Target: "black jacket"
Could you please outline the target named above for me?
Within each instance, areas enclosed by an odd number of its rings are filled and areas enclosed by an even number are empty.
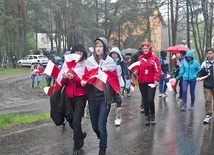
[[[214,88],[214,70],[213,72],[214,67],[213,69],[214,65],[213,62],[209,61],[210,60],[206,60],[201,64],[201,68],[198,74],[198,77],[202,77],[208,75],[210,72],[210,75],[204,80],[203,84],[204,88],[207,88],[213,90]]]

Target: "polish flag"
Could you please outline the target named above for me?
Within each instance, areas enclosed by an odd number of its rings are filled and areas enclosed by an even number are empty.
[[[55,87],[53,86],[49,87],[44,87],[44,89],[43,89],[46,95],[51,96],[53,92],[55,89]]]
[[[74,68],[79,60],[80,58],[80,56],[81,55],[77,54],[71,53],[73,54],[69,54],[64,56],[66,64],[67,64],[67,68]]]
[[[134,63],[129,66],[128,69],[132,71],[133,73],[136,69],[137,71],[140,65],[140,61],[138,61]]]
[[[176,60],[176,55],[174,54],[171,59],[171,62],[175,62]]]
[[[210,72],[208,75],[198,78],[197,79],[198,83],[199,82],[203,81],[210,76]]]
[[[56,79],[60,71],[60,69],[50,60],[49,60],[46,67],[44,71],[44,73],[54,78],[55,79]]]
[[[89,78],[87,82],[88,84],[92,84],[93,85],[101,91],[104,91],[106,83],[108,76],[106,73],[100,70],[98,70],[98,74],[94,75],[93,75]]]
[[[131,90],[134,91],[135,87],[136,86],[134,82],[131,82]]]
[[[172,91],[176,89],[176,84],[175,86],[176,82],[176,79],[174,77],[172,80],[171,78],[167,84],[166,82],[167,87],[169,91]]]

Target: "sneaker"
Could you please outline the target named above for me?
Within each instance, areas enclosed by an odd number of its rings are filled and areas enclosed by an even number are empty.
[[[116,118],[114,122],[115,124],[115,126],[120,126],[121,122],[122,122],[121,115],[121,109],[120,111],[116,110]]]
[[[150,124],[150,117],[148,116],[146,116],[145,125],[149,126]]]
[[[159,94],[159,97],[162,97],[162,94]]]
[[[190,105],[189,111],[190,110],[194,110],[194,106]]]
[[[182,106],[181,110],[184,111],[186,111],[187,107],[186,109],[186,106]]]
[[[116,126],[120,126],[120,125],[122,121],[122,119],[120,118],[118,118],[114,121],[115,125]]]
[[[144,113],[144,108],[141,108],[141,113]]]
[[[127,93],[127,97],[131,97],[130,93]]]
[[[162,98],[169,96],[165,93],[163,93],[161,97],[164,97]]]
[[[151,124],[154,125],[156,124],[155,117],[155,115],[151,115]]]
[[[208,123],[211,122],[211,116],[210,115],[206,115],[206,117],[203,121],[204,123]]]

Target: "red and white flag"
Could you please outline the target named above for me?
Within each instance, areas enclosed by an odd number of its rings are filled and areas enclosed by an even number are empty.
[[[66,64],[67,64],[67,68],[74,68],[79,60],[80,59],[80,55],[72,53],[73,54],[69,54],[64,56]]]
[[[60,71],[60,69],[50,60],[49,60],[46,67],[44,71],[44,73],[54,78],[55,79],[56,79]]]
[[[138,61],[134,63],[129,66],[128,69],[132,71],[133,72],[138,69],[140,65],[140,61]]]
[[[62,84],[61,85],[62,75],[63,73],[68,71],[70,68],[74,68],[77,64],[78,60],[79,62],[80,56],[81,55],[76,54],[72,53],[74,54],[70,54],[63,56],[65,57],[65,61],[62,65],[61,70],[51,61],[49,60],[47,65],[45,69],[45,73],[50,76],[54,78],[55,80],[56,78],[55,85],[52,87],[46,87],[45,86],[44,91],[49,97],[53,92],[53,91],[59,88]]]
[[[108,75],[104,72],[99,69],[98,72],[98,74],[96,75],[91,76],[91,77],[88,81],[88,83],[93,85],[101,91],[104,91],[105,88]]]
[[[171,59],[171,62],[175,62],[176,60],[176,55],[174,54]]]
[[[175,86],[176,82],[176,79],[174,77],[172,80],[171,78],[167,84],[166,82],[167,87],[169,91],[172,91],[176,89],[176,84]]]
[[[131,82],[131,90],[134,91],[135,87],[136,84],[133,82]]]
[[[46,95],[51,96],[51,95],[53,92],[55,88],[56,87],[52,86],[50,87],[44,87],[44,89],[43,89],[46,94]]]

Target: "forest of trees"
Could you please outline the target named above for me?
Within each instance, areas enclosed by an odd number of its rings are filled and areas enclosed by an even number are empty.
[[[154,9],[160,10],[162,16],[163,16],[168,28],[169,36],[164,36],[169,38],[168,46],[179,44],[186,44],[197,53],[199,61],[204,60],[204,50],[212,45],[213,13],[213,0],[114,0],[114,4],[111,0],[8,0],[0,0],[0,34],[1,38],[0,43],[0,57],[6,52],[9,56],[15,53],[19,58],[33,51],[37,50],[36,35],[38,33],[46,33],[51,41],[51,48],[53,48],[54,41],[57,46],[57,50],[60,54],[65,50],[71,47],[78,42],[82,43],[87,48],[93,44],[93,40],[98,36],[104,36],[113,44],[122,48],[134,47],[137,48],[140,42],[145,41],[143,40],[151,41],[151,37],[150,22],[149,18],[154,15]],[[140,33],[133,33],[140,29]],[[141,19],[143,19],[143,24]]]

